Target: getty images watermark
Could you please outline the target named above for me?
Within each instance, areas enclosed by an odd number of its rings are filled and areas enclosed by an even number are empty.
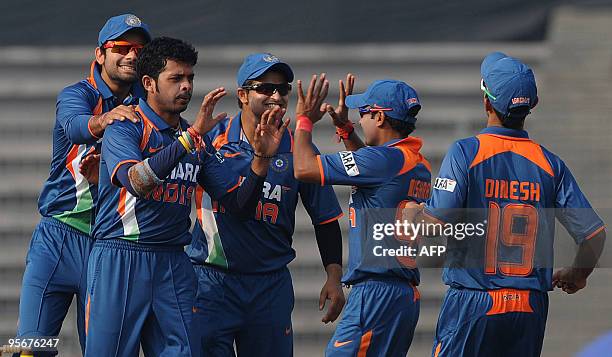
[[[480,223],[438,223],[412,222],[397,220],[393,223],[376,223],[372,225],[371,236],[374,241],[382,241],[388,238],[397,243],[405,243],[390,247],[389,244],[383,245],[381,244],[372,246],[372,252],[375,257],[411,257],[413,258],[426,256],[428,257],[445,255],[446,249],[445,245],[420,245],[415,241],[418,236],[421,240],[424,237],[436,237],[441,236],[452,237],[457,240],[474,237],[483,238],[486,234],[487,222],[486,220]]]
[[[574,264],[577,246],[589,239],[602,228],[599,224],[584,225],[594,214],[592,208],[566,208],[542,209],[523,204],[511,204],[503,205],[491,204],[490,208],[458,209],[440,209],[435,211],[437,222],[417,220],[413,222],[410,218],[413,214],[403,208],[364,209],[349,216],[353,234],[358,234],[361,244],[359,252],[362,266],[366,269],[388,269],[440,267],[476,269],[495,271],[511,266],[526,271],[565,267]],[[605,249],[599,261],[599,267],[612,268],[612,249]],[[597,213],[606,222],[612,221],[612,209],[598,209]]]

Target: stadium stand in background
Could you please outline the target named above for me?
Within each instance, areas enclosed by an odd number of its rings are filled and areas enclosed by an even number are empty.
[[[540,104],[525,124],[532,137],[565,159],[588,197],[606,222],[612,222],[612,190],[609,183],[612,171],[612,9],[565,7],[552,12],[542,24],[547,29],[542,38],[523,42],[422,42],[390,43],[376,42],[341,45],[330,43],[259,45],[199,45],[200,57],[196,70],[194,102],[185,116],[192,119],[204,93],[219,85],[234,89],[234,74],[245,54],[262,50],[271,51],[294,66],[296,78],[305,78],[312,73],[326,71],[333,84],[349,71],[357,75],[357,91],[361,91],[374,79],[386,77],[407,81],[419,91],[423,105],[415,135],[425,138],[424,153],[431,160],[434,175],[447,148],[457,138],[473,135],[485,125],[479,86],[479,66],[483,56],[494,49],[520,58],[534,68],[540,91]],[[4,340],[15,332],[20,288],[27,248],[33,228],[38,220],[36,202],[41,187],[48,174],[55,98],[61,88],[86,76],[94,49],[85,47],[62,47],[72,42],[58,42],[51,46],[21,46],[27,42],[8,42],[0,35],[0,65],[0,242],[0,334]],[[597,269],[586,288],[574,297],[557,292],[551,293],[549,316],[543,356],[571,356],[587,343],[612,328],[612,308],[609,301],[612,296],[612,269]],[[294,243],[298,257],[290,266],[294,279],[296,303],[293,315],[296,356],[320,356],[334,327],[321,325],[317,299],[324,276],[310,223],[300,205]],[[430,353],[438,311],[445,288],[440,282],[440,270],[426,268],[422,273],[420,318],[411,350],[413,356],[425,356]],[[62,356],[79,356],[74,311],[70,311],[62,330]],[[325,120],[324,129],[316,131],[315,140],[322,152],[337,151],[342,147],[332,141],[334,128]],[[235,101],[228,97],[218,106],[218,111],[235,112]],[[348,190],[335,189],[346,212]],[[612,254],[608,246],[601,264],[611,268]],[[329,101],[336,103],[336,86],[332,87]],[[346,213],[341,223],[346,238]],[[181,29],[177,24],[172,30],[179,33]],[[296,103],[292,96],[290,108]]]

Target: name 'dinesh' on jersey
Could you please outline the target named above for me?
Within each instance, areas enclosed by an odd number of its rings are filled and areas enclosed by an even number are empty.
[[[347,174],[352,177],[352,176],[356,176],[360,174],[359,170],[356,163],[352,152],[348,151],[343,151],[339,152],[340,158],[341,156],[342,163]]]
[[[434,185],[434,189],[447,191],[450,192],[454,192],[456,185],[456,181],[448,178],[436,178],[435,184]]]

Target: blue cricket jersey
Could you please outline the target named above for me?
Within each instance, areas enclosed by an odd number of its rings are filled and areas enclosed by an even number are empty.
[[[186,251],[194,264],[210,264],[236,272],[247,273],[264,273],[274,271],[284,267],[295,258],[295,252],[292,247],[292,239],[295,223],[295,212],[299,195],[314,225],[328,223],[341,217],[342,213],[332,188],[299,182],[293,176],[293,136],[289,128],[283,135],[278,151],[270,165],[254,218],[241,220],[233,215],[226,213],[224,209],[210,193],[208,187],[198,188],[196,195],[197,219],[193,232],[193,241]],[[244,177],[248,175],[253,157],[253,150],[242,130],[240,113],[234,117],[224,119],[208,134],[215,148],[224,156],[225,162],[237,173]]]
[[[79,167],[82,157],[91,150],[99,139],[90,131],[89,121],[92,116],[108,112],[120,104],[130,105],[135,104],[142,95],[142,88],[136,85],[132,88],[132,92],[122,103],[118,103],[113,94],[101,77],[99,65],[94,61],[91,66],[90,74],[88,78],[63,89],[58,96],[56,106],[56,120],[53,132],[53,152],[49,177],[44,185],[38,201],[39,212],[44,217],[53,217],[86,234],[90,234],[94,216],[94,209],[97,198],[97,191],[96,186],[90,184],[79,172]]]
[[[430,199],[424,212],[444,222],[452,223],[461,222],[475,223],[486,222],[486,234],[480,237],[467,238],[460,240],[449,238],[447,249],[447,261],[443,276],[444,283],[451,286],[486,290],[503,288],[526,289],[545,291],[552,290],[553,245],[556,216],[578,244],[593,236],[604,228],[604,224],[592,208],[569,170],[561,159],[530,139],[526,131],[489,126],[476,136],[460,140],[453,144],[444,159]]]
[[[430,195],[431,182],[430,164],[419,151],[422,145],[421,139],[414,137],[389,141],[381,146],[365,147],[353,152],[347,151],[331,154],[320,155],[321,183],[325,185],[353,185],[349,205],[349,266],[343,277],[343,283],[351,284],[372,277],[398,277],[419,285],[419,273],[414,263],[414,256],[376,258],[374,251],[376,246],[394,249],[401,246],[401,241],[395,237],[386,237],[378,242],[373,237],[373,228],[375,224],[395,223],[398,211],[406,200],[424,202]]]
[[[161,149],[173,143],[176,139],[176,132],[141,99],[136,109],[142,120],[136,124],[130,121],[116,122],[107,127],[102,143],[99,184],[99,208],[96,219],[94,234],[95,239],[107,239],[120,238],[144,244],[176,246],[186,245],[191,241],[190,226],[191,201],[199,182],[205,186],[212,197],[218,198],[238,187],[239,177],[223,165],[223,159],[216,152],[209,140],[205,140],[206,148],[198,154],[186,153],[167,178],[144,198],[135,197],[124,187],[118,187],[115,175],[120,166],[127,163],[136,163],[153,156]],[[180,119],[181,130],[186,130],[189,126],[185,120]]]

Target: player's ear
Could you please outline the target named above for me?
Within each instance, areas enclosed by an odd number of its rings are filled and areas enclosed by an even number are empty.
[[[483,100],[484,108],[487,114],[493,112],[494,112],[494,110],[492,104],[491,104],[489,99],[485,93]]]
[[[383,112],[385,111],[378,111],[374,117],[376,125],[378,128],[382,128],[385,122],[386,114]]]
[[[157,87],[155,79],[145,74],[142,78],[142,85],[144,89],[147,93],[152,93],[157,91]]]
[[[237,96],[240,103],[242,103],[242,105],[248,105],[248,91],[242,88],[238,88],[237,91]]]
[[[105,58],[105,54],[104,49],[103,49],[98,46],[95,50],[95,57],[96,61],[99,65],[103,65]]]

